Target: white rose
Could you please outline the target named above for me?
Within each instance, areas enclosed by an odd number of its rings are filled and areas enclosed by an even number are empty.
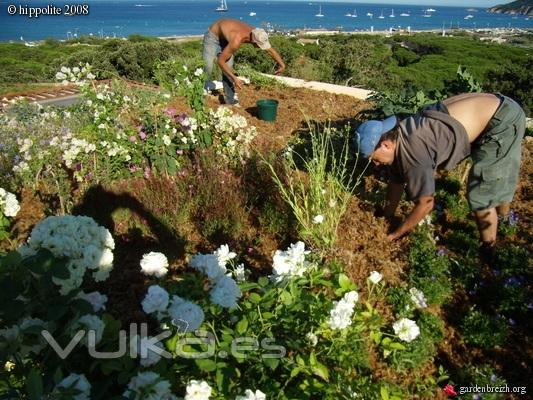
[[[420,330],[415,321],[411,320],[407,318],[403,318],[393,323],[393,329],[396,335],[402,340],[409,342],[413,341],[420,334]]]
[[[378,284],[382,279],[382,274],[376,271],[372,271],[369,276],[368,279],[368,280],[374,284]]]
[[[186,388],[186,394],[183,400],[208,400],[211,395],[212,388],[204,381],[191,380],[188,384]]]
[[[142,273],[146,275],[151,275],[155,276],[159,278],[165,276],[168,270],[168,260],[164,254],[157,252],[152,252],[144,254],[140,264]]]

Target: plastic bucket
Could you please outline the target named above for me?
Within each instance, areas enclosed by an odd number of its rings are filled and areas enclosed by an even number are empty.
[[[256,102],[258,109],[258,115],[259,119],[266,121],[275,121],[277,116],[278,101],[273,99],[261,99]]]

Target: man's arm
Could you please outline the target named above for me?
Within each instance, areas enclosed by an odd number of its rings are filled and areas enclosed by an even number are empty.
[[[234,44],[235,43],[229,43],[219,55],[217,59],[218,64],[224,73],[230,77],[238,89],[242,89],[242,83],[238,77],[236,76],[234,71],[227,65],[227,61],[233,56],[234,52],[238,49],[239,45],[238,43]]]
[[[279,67],[275,72],[276,75],[282,74],[286,68],[285,64],[282,59],[278,52],[272,47],[271,47],[267,50],[266,50],[269,54],[276,62],[279,66]]]
[[[390,181],[387,187],[386,200],[386,204],[383,210],[384,216],[388,218],[394,216],[396,210],[401,199],[402,195],[404,191],[404,183],[397,183]]]
[[[434,204],[434,198],[432,194],[428,196],[422,196],[415,202],[415,206],[409,215],[403,223],[392,233],[387,236],[388,239],[392,241],[399,238],[416,227],[419,222],[427,215],[432,211]]]

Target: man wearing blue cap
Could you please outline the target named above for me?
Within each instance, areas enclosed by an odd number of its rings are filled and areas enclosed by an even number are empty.
[[[384,209],[384,216],[393,217],[404,190],[415,205],[411,212],[399,227],[387,236],[389,240],[396,240],[414,228],[433,209],[435,188],[435,170],[450,170],[469,155],[473,162],[468,181],[468,200],[476,220],[483,248],[491,249],[496,239],[498,215],[507,215],[518,181],[521,153],[521,143],[525,130],[525,115],[519,104],[504,95],[484,93],[469,93],[448,98],[442,102],[424,107],[420,112],[401,121],[392,116],[382,121],[372,120],[361,124],[355,131],[360,153],[378,165],[390,165],[390,180],[387,190],[387,202]]]

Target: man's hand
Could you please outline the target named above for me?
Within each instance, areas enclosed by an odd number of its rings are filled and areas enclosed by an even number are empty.
[[[243,82],[237,77],[236,77],[233,79],[235,87],[238,89],[242,89],[243,87]]]
[[[276,75],[280,75],[284,72],[286,68],[285,64],[281,64],[277,70],[275,72]]]

